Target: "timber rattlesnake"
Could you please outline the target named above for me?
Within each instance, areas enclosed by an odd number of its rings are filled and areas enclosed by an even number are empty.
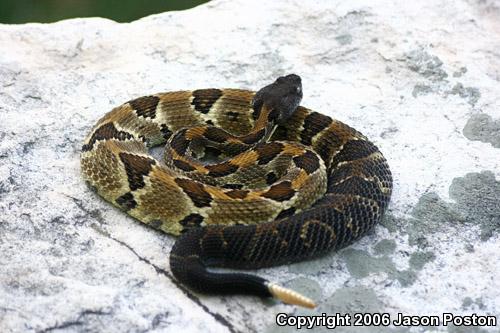
[[[208,267],[256,268],[303,260],[346,246],[361,236],[381,219],[391,196],[392,178],[386,160],[377,148],[360,133],[346,125],[329,117],[299,106],[302,95],[301,78],[291,73],[256,92],[234,89],[207,89],[161,93],[134,99],[114,109],[99,120],[84,142],[81,155],[82,172],[85,179],[102,197],[148,225],[174,235],[182,234],[173,247],[170,257],[170,267],[176,278],[186,285],[198,291],[220,293],[245,293],[263,296],[276,296],[285,302],[314,307],[313,301],[257,276],[238,273],[217,273],[209,271]],[[167,142],[164,163],[149,155],[148,148]]]

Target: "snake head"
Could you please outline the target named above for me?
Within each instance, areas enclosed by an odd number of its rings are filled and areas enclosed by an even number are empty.
[[[289,75],[278,77],[276,81],[260,89],[255,95],[252,101],[252,106],[255,112],[259,112],[264,105],[271,109],[277,110],[277,118],[275,119],[278,124],[284,124],[291,116],[295,111],[299,105],[303,95],[302,90],[301,77],[295,74],[289,74]]]

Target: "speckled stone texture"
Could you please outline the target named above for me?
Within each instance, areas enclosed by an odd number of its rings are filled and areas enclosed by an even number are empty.
[[[52,24],[0,25],[0,332],[292,332],[290,327],[276,327],[275,315],[280,312],[291,314],[373,312],[438,315],[442,313],[496,315],[500,314],[500,142],[500,3],[491,0],[353,1],[269,1],[217,0],[191,10],[154,15],[126,25],[98,18],[68,20]],[[147,228],[106,203],[84,185],[79,172],[79,152],[83,138],[101,115],[126,100],[153,92],[208,87],[236,87],[258,89],[279,75],[292,72],[302,75],[304,90],[303,105],[330,115],[362,131],[378,145],[390,163],[395,179],[394,196],[384,222],[353,246],[316,260],[257,271],[261,275],[294,288],[318,300],[318,309],[311,311],[252,297],[203,296],[181,288],[172,277],[167,260],[174,238]],[[498,332],[498,327],[390,327],[340,327],[335,332]]]

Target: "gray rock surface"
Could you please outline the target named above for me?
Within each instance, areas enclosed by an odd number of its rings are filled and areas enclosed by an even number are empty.
[[[275,326],[276,313],[303,314],[365,311],[412,315],[444,313],[496,315],[500,314],[500,180],[500,154],[498,142],[500,111],[500,4],[493,0],[351,1],[269,1],[217,0],[191,10],[154,15],[125,25],[98,18],[68,20],[52,24],[0,25],[0,332],[224,332],[290,331],[294,328]],[[95,121],[113,107],[129,99],[153,92],[208,87],[239,87],[257,89],[277,76],[292,71],[303,76],[304,105],[333,116],[359,129],[379,146],[388,159],[395,177],[394,197],[385,220],[372,233],[349,248],[313,261],[263,270],[257,273],[317,298],[319,309],[311,311],[252,297],[226,297],[198,295],[180,287],[171,276],[167,259],[174,238],[147,228],[104,202],[86,187],[79,174],[79,152],[82,140]],[[429,327],[338,328],[338,332],[423,332],[427,329],[442,332],[495,332],[499,328]]]

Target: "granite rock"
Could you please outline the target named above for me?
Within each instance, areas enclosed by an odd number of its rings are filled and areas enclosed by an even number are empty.
[[[442,313],[496,315],[500,312],[500,290],[496,282],[500,273],[500,154],[498,142],[500,65],[500,5],[492,0],[352,1],[271,1],[217,0],[193,9],[150,16],[131,23],[123,24],[100,18],[72,19],[50,24],[0,25],[0,332],[143,332],[190,331],[221,332],[293,331],[292,327],[276,327],[275,314],[313,314],[359,311],[414,315]],[[182,288],[171,275],[167,258],[174,239],[142,225],[104,202],[83,183],[79,168],[79,153],[84,136],[103,113],[131,98],[154,92],[209,87],[235,87],[258,89],[277,76],[292,72],[303,76],[304,105],[337,118],[360,130],[377,144],[390,162],[395,181],[393,199],[385,219],[374,231],[350,247],[316,260],[262,270],[257,273],[316,297],[319,310],[309,311],[254,297],[204,296]],[[379,327],[380,332],[423,332],[425,328]],[[464,327],[433,327],[438,332],[462,332]],[[495,331],[493,327],[480,327],[477,332]],[[340,330],[355,331],[350,326]]]

